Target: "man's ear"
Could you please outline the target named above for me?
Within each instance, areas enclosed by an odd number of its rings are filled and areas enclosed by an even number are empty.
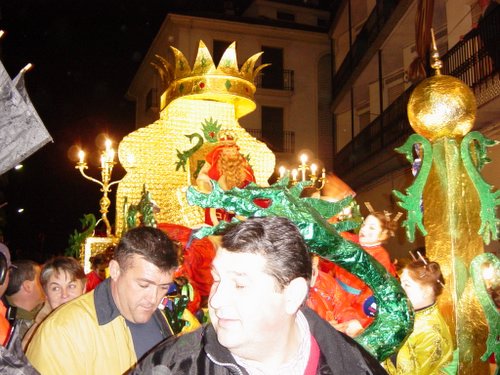
[[[33,289],[34,285],[34,280],[26,280],[22,282],[21,287],[26,293],[30,293]]]
[[[287,313],[291,314],[295,314],[302,305],[307,296],[309,288],[307,281],[303,277],[299,277],[292,280],[284,289],[286,308]]]
[[[110,277],[114,280],[116,281],[120,275],[121,271],[120,267],[117,261],[113,259],[113,260],[110,261],[109,265],[109,269]]]

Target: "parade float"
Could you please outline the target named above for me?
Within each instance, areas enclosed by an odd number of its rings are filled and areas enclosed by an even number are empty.
[[[104,193],[100,203],[102,220],[107,226],[106,237],[87,236],[80,255],[83,261],[116,243],[122,233],[136,225],[152,225],[164,230],[181,245],[184,275],[206,300],[211,280],[207,263],[214,254],[217,236],[229,223],[225,220],[207,221],[207,211],[219,209],[223,218],[236,222],[250,216],[281,216],[289,218],[298,226],[311,251],[329,261],[336,263],[366,283],[373,292],[378,310],[374,321],[356,340],[381,361],[395,353],[412,331],[414,312],[398,281],[358,245],[343,238],[338,233],[354,229],[360,224],[351,220],[327,221],[352,203],[353,197],[349,196],[336,202],[301,196],[302,191],[325,178],[303,168],[311,176],[300,181],[284,173],[276,183],[269,186],[268,181],[275,169],[275,156],[267,146],[253,137],[238,123],[238,119],[254,110],[255,77],[265,65],[256,66],[260,53],[250,57],[239,69],[234,42],[226,51],[217,67],[202,41],[192,68],[182,52],[173,47],[173,64],[160,56],[154,64],[166,89],[161,98],[160,119],[127,135],[118,145],[118,157],[127,174],[120,181],[110,182],[115,155],[111,147],[106,147],[101,160],[102,181],[94,180],[100,184]],[[455,174],[454,167],[445,163],[445,170],[465,195],[463,212],[445,204],[452,200],[440,195],[440,210],[421,211],[420,198],[423,194],[424,207],[435,207],[435,203],[427,203],[436,190],[448,194],[447,184],[439,182],[442,172],[430,164],[429,144],[418,138],[424,149],[425,158],[414,186],[409,188],[407,195],[396,193],[409,213],[405,224],[411,239],[416,226],[425,232],[422,218],[433,242],[440,245],[439,251],[428,243],[428,255],[445,263],[449,276],[456,272],[465,272],[473,257],[481,252],[477,233],[491,233],[492,239],[497,237],[494,209],[499,199],[492,197],[491,188],[479,182],[474,185],[484,193],[474,193],[471,184],[465,189]],[[480,312],[480,304],[468,281],[463,287],[460,297],[448,298],[448,311],[459,312],[450,323],[459,327],[454,330],[462,368],[475,364],[485,352],[487,329],[477,314],[463,319],[464,312]],[[484,198],[485,216],[481,213],[482,224],[466,228],[464,243],[471,241],[478,245],[463,258],[452,236],[462,236],[463,224],[457,225],[456,215],[480,216],[479,209],[467,209],[465,205],[471,200],[479,201],[478,195]],[[240,165],[244,165],[245,176],[239,176],[239,183],[227,185],[228,179],[221,171],[220,157],[225,149],[236,151]],[[445,149],[468,131],[466,126],[461,126],[459,134],[437,133],[434,147]],[[110,202],[107,196],[111,185],[117,185],[115,229],[113,233],[106,216]],[[432,105],[434,101],[434,86],[429,84],[425,91],[430,94],[408,110]],[[477,329],[482,344],[471,350],[471,335]],[[433,189],[424,184],[424,174],[436,175]],[[479,167],[485,160],[480,151],[471,163]],[[82,153],[77,167],[83,175],[86,163]],[[442,218],[432,218],[436,214],[446,215],[446,223],[459,226],[443,227]],[[455,129],[454,119],[449,115],[449,124],[443,127]],[[209,179],[200,178],[207,166]],[[450,266],[458,259],[463,268]],[[475,103],[468,102],[467,111],[471,111]],[[491,353],[491,336],[487,348]],[[402,152],[411,146],[401,146]],[[465,121],[471,124],[471,115]]]

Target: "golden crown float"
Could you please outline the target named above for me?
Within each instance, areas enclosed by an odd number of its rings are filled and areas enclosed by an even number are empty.
[[[380,360],[387,358],[399,347],[411,329],[413,313],[397,280],[387,276],[384,268],[370,257],[357,245],[342,238],[337,232],[355,228],[359,223],[345,221],[329,224],[325,219],[340,213],[353,200],[350,196],[338,202],[329,202],[313,198],[300,198],[300,192],[311,183],[304,180],[292,185],[287,175],[270,187],[267,182],[275,168],[275,156],[267,146],[253,137],[238,123],[238,119],[254,110],[256,106],[253,98],[255,91],[254,79],[266,65],[255,66],[261,53],[254,54],[238,69],[235,42],[228,47],[216,68],[205,43],[200,42],[197,55],[192,69],[182,52],[172,47],[174,64],[159,56],[153,65],[160,77],[165,89],[161,99],[160,119],[127,135],[120,143],[118,149],[118,159],[127,172],[117,187],[115,234],[107,239],[114,243],[122,233],[134,226],[149,223],[167,232],[171,238],[182,245],[184,263],[180,271],[206,299],[211,284],[210,263],[216,248],[207,236],[218,234],[228,223],[223,220],[215,226],[203,226],[208,208],[231,212],[234,221],[252,216],[285,216],[297,224],[311,250],[329,260],[339,264],[367,283],[373,291],[378,304],[378,315],[373,324],[356,339]],[[210,180],[208,191],[201,191],[194,183],[206,164],[219,165],[215,155],[226,146],[237,149],[247,178],[233,188],[223,189],[223,176]],[[95,250],[87,246],[82,257],[87,259]],[[87,244],[94,242],[96,237],[88,237]],[[200,228],[194,237],[192,228]],[[350,259],[359,259],[355,264]]]

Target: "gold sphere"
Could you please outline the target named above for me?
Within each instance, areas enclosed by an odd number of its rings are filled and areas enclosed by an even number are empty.
[[[444,137],[464,137],[472,128],[474,123],[476,111],[476,100],[472,91],[465,83],[458,79],[450,76],[437,74],[424,80],[415,88],[410,97],[407,108],[409,121],[414,131],[432,141]]]

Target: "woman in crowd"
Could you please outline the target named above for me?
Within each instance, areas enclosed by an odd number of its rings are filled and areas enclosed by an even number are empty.
[[[401,284],[416,312],[413,331],[396,355],[384,362],[389,374],[422,375],[439,374],[441,369],[449,363],[452,358],[453,348],[452,338],[448,327],[436,304],[437,297],[442,293],[444,286],[444,280],[438,263],[429,261],[420,256],[420,259],[412,261],[404,267],[401,276]]]
[[[82,266],[75,258],[63,256],[58,256],[50,260],[43,265],[40,276],[40,281],[46,295],[47,299],[44,306],[37,315],[34,323],[24,336],[22,341],[23,349],[25,350],[33,334],[38,326],[50,312],[61,305],[82,295],[85,291],[86,277]]]
[[[87,281],[86,285],[85,292],[88,292],[92,290],[101,282],[106,278],[106,270],[109,262],[104,254],[97,254],[97,255],[90,257],[91,268],[91,272],[89,272],[86,276]]]

